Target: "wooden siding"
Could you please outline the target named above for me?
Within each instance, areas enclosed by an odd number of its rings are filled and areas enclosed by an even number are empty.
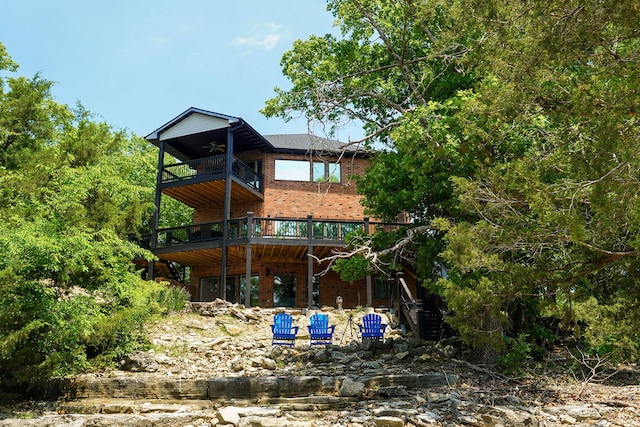
[[[222,204],[224,200],[225,184],[224,180],[202,182],[197,184],[177,186],[163,189],[162,193],[175,199],[189,206],[196,208],[202,208],[208,206]],[[232,181],[232,193],[231,197],[232,203],[244,203],[262,200],[262,194],[256,191],[253,191],[234,179]]]
[[[207,131],[225,128],[230,126],[227,120],[209,116],[198,113],[193,113],[163,132],[159,136],[159,140],[167,140],[175,138],[200,133]],[[225,143],[227,141],[219,141]]]

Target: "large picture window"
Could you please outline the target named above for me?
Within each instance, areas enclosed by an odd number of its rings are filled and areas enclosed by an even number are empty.
[[[341,183],[341,167],[340,163],[322,162],[315,161],[311,162],[303,160],[275,160],[275,180],[302,181],[307,181],[320,182],[325,181],[337,183]]]
[[[301,181],[310,181],[310,166],[308,161],[284,160],[275,160],[275,179],[278,180]]]

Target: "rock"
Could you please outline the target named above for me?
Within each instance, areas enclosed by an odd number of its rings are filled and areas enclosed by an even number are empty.
[[[403,360],[409,356],[409,353],[407,352],[400,352],[395,355],[395,358],[398,360]]]
[[[404,342],[394,342],[393,345],[393,349],[395,353],[408,353],[409,349],[409,347],[408,343]]]
[[[253,417],[257,416],[262,417],[276,417],[280,415],[280,410],[272,408],[252,407],[247,407],[227,406],[219,409],[217,415],[218,421],[229,424],[238,425],[242,417]]]
[[[391,417],[386,416],[382,417],[377,417],[373,419],[374,425],[381,427],[404,427],[404,422],[402,418],[396,417]]]
[[[365,385],[364,383],[352,380],[346,377],[343,381],[339,391],[339,397],[353,397],[360,396],[364,393]]]
[[[487,406],[475,410],[481,413],[479,417],[485,425],[523,426],[538,427],[539,423],[538,419],[528,412],[522,410],[509,407],[491,406]]]
[[[241,320],[247,322],[248,320],[247,316],[241,312],[241,311],[234,307],[232,307],[229,309],[229,313]]]
[[[275,370],[277,367],[276,361],[272,359],[266,357],[262,357],[260,360],[260,366],[265,369],[271,370]]]
[[[364,351],[372,352],[375,348],[375,341],[365,339],[364,341],[363,339],[359,346],[359,350]]]
[[[241,418],[239,424],[238,422],[238,427],[279,427],[283,426],[292,427],[311,427],[314,425],[313,422],[308,421],[288,420],[290,419],[284,420],[281,418],[264,417],[256,416],[250,416],[245,418]]]
[[[401,385],[399,386],[393,386],[381,387],[378,389],[377,394],[382,397],[401,397],[408,396],[407,387]]]
[[[222,326],[227,333],[232,336],[237,336],[241,334],[243,330],[239,327],[235,325],[231,324],[223,324]]]
[[[331,356],[331,353],[326,349],[322,349],[315,351],[311,360],[315,363],[324,363],[329,361]]]
[[[593,407],[589,406],[584,406],[580,405],[574,406],[568,405],[570,406],[561,406],[546,408],[545,411],[552,415],[556,415],[565,414],[579,421],[586,420],[596,420],[601,418],[601,415],[597,409]]]
[[[417,421],[415,424],[421,425],[419,424],[429,425],[433,424],[440,423],[442,419],[442,417],[432,412],[427,412],[420,414],[416,415],[413,419]]]
[[[571,425],[576,424],[577,420],[569,415],[562,413],[564,414],[560,414],[558,418],[563,424],[569,424]]]
[[[181,413],[190,412],[190,408],[186,406],[182,405],[168,404],[153,404],[148,402],[144,402],[140,407],[140,413],[150,413],[154,412],[159,413],[168,413],[179,412]]]
[[[419,413],[416,409],[408,408],[410,409],[404,408],[382,407],[384,408],[377,408],[372,410],[372,415],[375,417],[394,417],[398,418],[415,416]]]
[[[155,359],[156,356],[145,353],[133,353],[135,354],[128,355],[123,358],[120,363],[120,367],[123,371],[140,372],[156,372],[159,368],[158,364]]]

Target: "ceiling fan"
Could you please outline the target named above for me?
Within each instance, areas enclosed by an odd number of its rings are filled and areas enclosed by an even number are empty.
[[[219,152],[220,153],[225,153],[226,149],[226,144],[219,144],[215,141],[212,141],[207,145],[202,146],[202,148],[208,148],[210,153],[214,154]]]

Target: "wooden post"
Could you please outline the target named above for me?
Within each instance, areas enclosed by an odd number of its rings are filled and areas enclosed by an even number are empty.
[[[366,307],[372,307],[373,305],[372,279],[371,274],[367,274],[365,280],[366,280],[365,284],[366,292]],[[364,217],[364,234],[367,235],[369,234],[369,217]]]
[[[307,232],[309,243],[307,253],[307,308],[312,310],[313,306],[313,261],[312,256],[314,252],[314,248],[311,242],[313,241],[313,216],[308,214],[307,218],[307,222],[308,232]]]
[[[247,241],[245,259],[245,296],[244,303],[245,307],[251,307],[251,276],[252,254],[252,248],[251,244],[254,233],[254,229],[253,212],[247,212]]]
[[[223,230],[222,243],[221,272],[221,299],[225,300],[227,299],[226,290],[227,272],[228,252],[229,224],[231,208],[231,188],[232,186],[231,175],[233,163],[233,141],[234,137],[232,128],[230,126],[227,130],[227,149],[225,159],[225,192],[223,214]]]
[[[157,246],[157,232],[159,221],[161,198],[161,190],[163,169],[164,165],[165,144],[164,140],[160,140],[156,182],[156,189],[154,202],[155,206],[153,217],[152,236],[151,234],[150,245],[151,252],[155,250]],[[148,280],[155,280],[155,261],[150,261],[148,269]]]

